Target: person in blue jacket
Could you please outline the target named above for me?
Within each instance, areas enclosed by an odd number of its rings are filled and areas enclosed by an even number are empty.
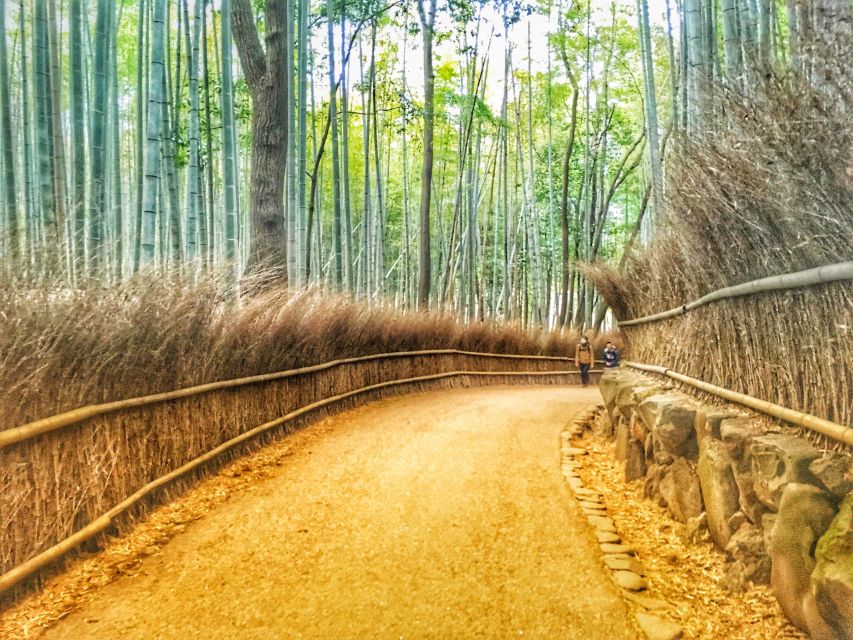
[[[606,368],[615,368],[619,366],[619,357],[618,352],[614,345],[609,340],[606,344],[603,355]]]

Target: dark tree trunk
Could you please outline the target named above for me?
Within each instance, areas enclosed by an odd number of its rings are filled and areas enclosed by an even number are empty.
[[[250,185],[250,203],[251,231],[249,265],[249,270],[266,269],[276,270],[277,277],[286,278],[286,239],[283,203],[287,137],[286,120],[286,100],[277,99],[282,92],[280,87],[267,85],[257,92],[253,92],[253,107]]]
[[[250,0],[233,0],[232,9],[233,32],[253,104],[250,187],[250,209],[251,229],[249,271],[269,270],[272,278],[278,282],[287,281],[287,256],[283,193],[286,168],[288,75],[286,60],[286,30],[288,26],[288,8],[286,0],[267,0],[265,7],[265,49],[261,45]]]

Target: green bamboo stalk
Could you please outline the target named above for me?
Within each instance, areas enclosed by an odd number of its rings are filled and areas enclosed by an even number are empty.
[[[114,35],[110,42],[109,71],[110,94],[109,98],[110,126],[109,133],[111,174],[110,178],[111,194],[111,216],[114,236],[113,241],[114,256],[113,265],[115,275],[119,279],[123,277],[124,263],[124,237],[125,231],[123,205],[121,173],[122,166],[120,148],[120,142],[119,101],[118,96],[119,86],[118,79],[117,40],[115,36],[118,32],[123,5],[122,5],[112,31]]]
[[[234,124],[233,103],[231,11],[231,0],[221,0],[221,59],[222,63],[221,82],[222,86],[221,97],[222,129],[222,163],[224,191],[225,233],[225,255],[228,260],[235,260],[237,256],[237,208],[238,190],[235,128]]]
[[[178,265],[184,256],[183,236],[181,220],[181,209],[179,203],[179,180],[175,160],[174,139],[178,134],[178,124],[171,121],[172,114],[177,112],[169,107],[172,102],[169,90],[171,83],[164,78],[163,86],[164,98],[161,104],[162,118],[161,145],[161,178],[160,187],[168,196],[164,194],[163,198],[168,216],[164,213],[160,219],[164,220],[168,219],[168,223],[163,225],[169,229],[168,253],[171,260]],[[171,70],[167,61],[165,68],[165,75],[169,77]],[[166,253],[166,241],[161,246],[161,252]],[[168,54],[168,40],[166,50]]]
[[[423,51],[424,87],[424,146],[421,185],[420,222],[419,290],[418,295],[419,306],[424,309],[428,307],[431,286],[430,205],[431,201],[434,157],[434,89],[433,48],[434,28],[437,5],[437,0],[429,0],[429,5],[425,8],[425,0],[418,0],[418,9],[422,29]]]
[[[34,92],[35,113],[38,190],[39,206],[37,210],[45,241],[45,250],[48,260],[52,263],[58,248],[57,241],[59,236],[57,227],[53,170],[53,144],[50,99],[49,53],[46,0],[36,0],[34,15],[33,60],[35,81]]]
[[[0,149],[2,153],[3,183],[5,217],[5,229],[8,236],[10,255],[13,261],[18,261],[20,250],[18,229],[19,225],[14,157],[13,150],[15,145],[11,121],[11,106],[8,61],[7,55],[5,3],[0,1]],[[0,223],[4,222],[0,217]]]
[[[147,113],[144,173],[143,210],[141,252],[141,265],[149,265],[154,262],[156,238],[158,189],[160,180],[161,160],[161,139],[163,123],[162,108],[165,80],[164,57],[166,8],[165,0],[154,0],[152,22],[152,34],[151,39],[152,47],[150,69],[148,80],[148,109]]]
[[[19,31],[21,35],[21,48],[20,67],[22,90],[23,150],[24,163],[23,172],[25,208],[24,227],[25,232],[24,245],[27,249],[26,253],[31,256],[34,243],[35,218],[34,181],[33,150],[30,93],[30,78],[31,70],[28,63],[25,24],[25,16],[24,1],[20,0],[19,7]]]
[[[139,0],[137,20],[136,80],[135,113],[136,142],[135,147],[135,186],[136,192],[134,218],[134,231],[133,240],[134,244],[133,267],[134,272],[138,271],[141,261],[144,180],[144,142],[147,100],[145,94],[145,81],[147,77],[145,70],[148,60],[148,30],[146,26],[148,14],[148,0]]]
[[[208,251],[206,260],[211,264],[215,263],[216,237],[214,193],[214,175],[215,167],[213,151],[210,73],[210,68],[208,52],[207,9],[208,0],[202,0],[202,57],[203,71],[205,127],[206,182],[207,194],[207,204],[205,211],[207,234],[207,243]]]
[[[336,79],[335,66],[333,6],[332,0],[327,0],[326,4],[327,18],[327,30],[329,61],[329,114],[331,134],[333,196],[334,262],[334,284],[340,290],[343,285],[343,235],[340,200],[340,174],[336,98]]]
[[[187,4],[187,0],[183,0],[183,6],[187,47],[189,78],[189,129],[188,133],[189,153],[185,192],[187,217],[186,250],[188,259],[195,259],[199,254],[199,245],[203,240],[206,230],[202,231],[199,226],[201,221],[199,181],[200,138],[198,71],[199,65],[200,8],[201,2],[195,1],[191,37]],[[206,251],[201,251],[202,257]]]
[[[285,39],[285,63],[287,67],[287,80],[288,84],[286,112],[287,139],[286,150],[286,169],[285,212],[287,232],[287,257],[288,281],[298,286],[302,278],[300,263],[302,257],[300,253],[301,246],[298,227],[299,210],[297,188],[297,161],[296,102],[296,91],[294,91],[294,81],[296,74],[296,60],[294,36],[294,25],[298,21],[297,0],[287,0],[288,10],[288,25],[284,33]]]
[[[689,85],[688,100],[688,120],[692,129],[696,130],[699,125],[700,110],[704,107],[703,100],[703,70],[705,66],[705,49],[703,45],[701,11],[700,0],[684,0],[687,50],[688,56],[688,81]]]
[[[85,111],[84,92],[82,25],[83,17],[81,7],[81,0],[71,0],[69,10],[69,50],[70,58],[71,134],[72,160],[70,214],[73,220],[74,250],[73,263],[75,272],[82,271],[85,265],[86,179]]]
[[[107,81],[107,63],[113,11],[112,0],[98,0],[96,26],[93,71],[93,93],[89,147],[90,151],[88,253],[90,274],[95,274],[102,264],[104,249],[104,220],[106,205],[106,147],[108,94]]]
[[[307,254],[307,244],[309,240],[306,235],[307,209],[307,117],[308,110],[307,97],[307,63],[310,55],[309,44],[309,0],[299,0],[298,23],[298,67],[297,71],[298,97],[297,137],[298,141],[298,165],[296,171],[298,178],[297,211],[297,240],[299,260],[299,279],[310,269],[310,265],[304,264]]]
[[[47,9],[49,62],[48,68],[49,96],[50,100],[51,142],[54,198],[58,239],[63,245],[57,247],[57,252],[68,253],[67,216],[67,195],[66,172],[62,115],[62,72],[60,63],[58,22],[56,14],[56,0],[48,0]]]
[[[644,102],[651,178],[652,190],[652,224],[656,223],[662,212],[663,200],[663,174],[660,150],[655,79],[647,0],[637,0],[641,43],[642,63],[644,73]]]
[[[355,268],[353,250],[353,233],[349,159],[349,102],[347,78],[349,55],[346,55],[342,61],[340,77],[341,92],[342,148],[342,203],[344,223],[344,238],[346,283],[349,291],[355,291]],[[342,8],[340,20],[341,36],[341,52],[348,51],[346,44],[346,13],[345,4]],[[321,211],[318,207],[318,221]]]

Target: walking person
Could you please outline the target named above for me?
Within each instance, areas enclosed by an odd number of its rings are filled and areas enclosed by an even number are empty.
[[[615,368],[619,366],[619,354],[614,344],[609,341],[606,344],[604,351],[604,366],[607,368]]]
[[[589,371],[594,361],[594,356],[592,347],[588,340],[587,336],[583,336],[580,341],[576,349],[575,360],[575,366],[580,368],[581,376],[581,380],[584,387],[589,386]]]

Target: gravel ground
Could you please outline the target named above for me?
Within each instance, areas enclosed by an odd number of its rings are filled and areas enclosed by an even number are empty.
[[[513,387],[424,393],[386,400],[325,420],[245,458],[156,513],[98,557],[78,563],[37,594],[0,617],[0,636],[17,630],[22,635],[52,639],[261,638],[558,638],[593,640],[639,637],[627,607],[603,566],[596,540],[560,474],[560,431],[576,412],[601,399],[597,391],[565,387]]]

